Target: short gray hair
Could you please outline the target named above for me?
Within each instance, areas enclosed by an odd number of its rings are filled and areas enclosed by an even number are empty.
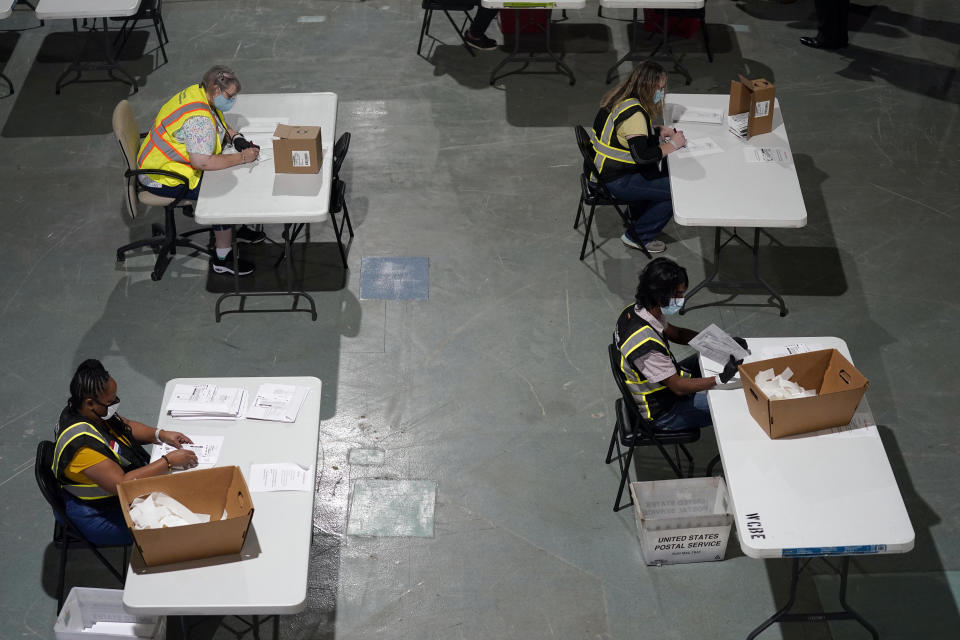
[[[234,86],[237,92],[241,91],[241,83],[233,71],[228,67],[221,65],[215,65],[208,70],[203,74],[202,83],[205,89],[209,89],[217,85],[222,91],[227,90],[230,86]]]

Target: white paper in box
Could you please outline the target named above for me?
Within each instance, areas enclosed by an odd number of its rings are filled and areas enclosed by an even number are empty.
[[[166,625],[166,618],[162,616],[136,616],[126,612],[122,604],[123,590],[74,587],[70,592],[54,626],[55,640],[116,640],[120,638],[131,638],[145,640],[160,640],[165,637]]]
[[[630,485],[643,558],[648,565],[672,564],[723,560],[728,542],[732,521],[725,483],[722,477],[710,478],[690,478],[649,482],[635,482]]]

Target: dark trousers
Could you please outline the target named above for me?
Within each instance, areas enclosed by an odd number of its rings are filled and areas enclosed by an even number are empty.
[[[815,0],[818,24],[818,33],[817,38],[825,45],[829,47],[845,46],[848,42],[848,22],[849,0]]]
[[[472,36],[478,36],[484,35],[486,30],[489,26],[499,10],[487,8],[480,6],[480,0],[476,0],[477,9],[472,25],[469,30]]]
[[[142,185],[144,189],[156,195],[163,197],[176,198],[181,194],[183,187],[179,186],[174,187],[165,185],[156,186],[156,187]],[[195,201],[199,198],[200,184],[195,188],[187,191],[184,197],[185,200]],[[216,231],[231,229],[230,225],[213,225],[212,229]]]

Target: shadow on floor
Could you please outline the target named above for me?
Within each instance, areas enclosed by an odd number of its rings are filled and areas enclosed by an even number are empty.
[[[125,83],[109,80],[105,71],[85,71],[80,81],[63,87],[60,95],[55,94],[56,81],[74,58],[78,46],[77,39],[72,32],[59,32],[50,34],[45,38],[21,89],[17,91],[16,100],[2,132],[4,137],[41,137],[91,135],[112,132],[111,118],[113,109],[119,101],[132,95],[132,88]],[[147,77],[157,66],[154,56],[143,54],[149,35],[146,31],[139,30],[132,34],[120,58],[121,65],[144,87]],[[83,43],[82,61],[103,61],[103,46],[101,33],[80,32]]]

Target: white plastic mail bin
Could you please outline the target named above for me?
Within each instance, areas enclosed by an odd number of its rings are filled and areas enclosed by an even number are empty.
[[[732,522],[725,483],[722,477],[709,478],[695,478],[631,483],[630,488],[633,498],[642,554],[647,565],[654,565],[714,561],[724,559]]]
[[[55,640],[117,640],[123,638],[149,640],[159,640],[165,637],[166,625],[166,618],[162,616],[137,616],[126,613],[122,603],[123,590],[73,587],[69,594],[54,626]]]

